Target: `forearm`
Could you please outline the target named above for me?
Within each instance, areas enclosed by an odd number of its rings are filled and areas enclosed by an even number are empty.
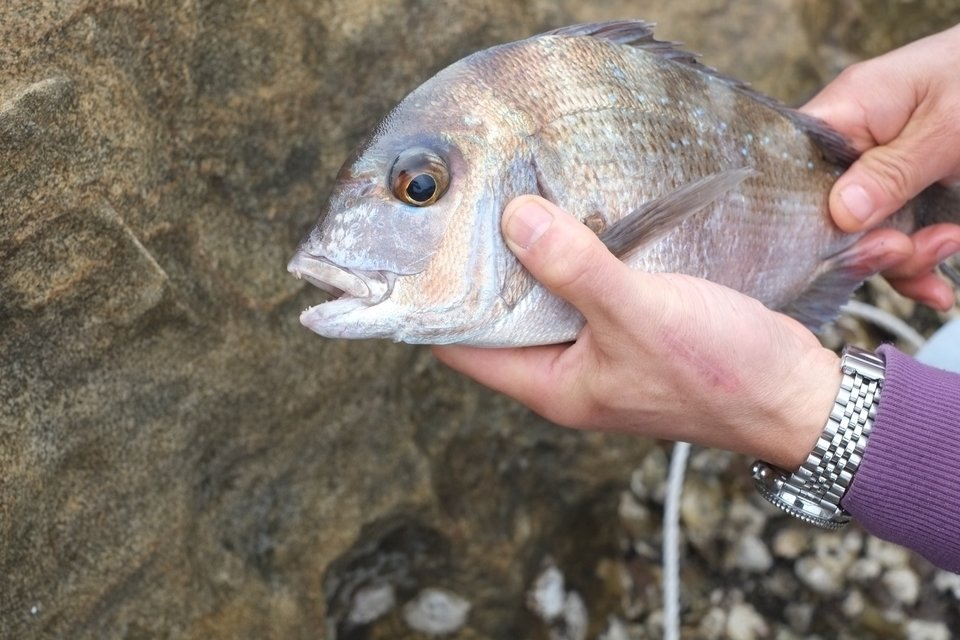
[[[859,469],[841,504],[871,534],[915,550],[941,568],[960,573],[960,482],[957,475],[960,468],[960,376],[926,367],[888,346],[881,350],[886,359],[886,378],[875,424]]]

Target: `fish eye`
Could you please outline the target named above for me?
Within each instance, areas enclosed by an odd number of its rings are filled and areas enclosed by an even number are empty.
[[[395,161],[390,173],[390,184],[393,195],[402,202],[418,207],[429,206],[441,198],[449,185],[449,171],[444,160],[433,151],[422,148],[412,148],[401,153]]]
[[[436,180],[429,174],[424,173],[416,176],[408,183],[405,193],[409,200],[418,203],[425,203],[431,200],[436,193],[437,185]]]

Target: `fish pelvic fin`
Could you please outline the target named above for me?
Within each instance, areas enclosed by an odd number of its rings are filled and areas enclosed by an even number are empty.
[[[777,310],[800,322],[813,332],[818,333],[825,325],[838,317],[841,308],[863,281],[879,272],[886,256],[883,244],[867,240],[863,236],[852,245],[824,261],[817,273],[803,292],[792,301]]]
[[[650,246],[691,216],[717,200],[757,173],[752,167],[743,167],[719,172],[686,184],[664,195],[646,203],[607,228],[599,237],[614,255],[622,259],[632,251],[644,246]]]
[[[837,317],[841,307],[864,280],[880,271],[884,256],[882,244],[865,241],[862,236],[857,242],[825,261],[818,273],[804,292],[790,303],[778,310],[797,320],[815,332]],[[915,228],[943,223],[960,224],[960,185],[949,186],[937,184],[928,188],[906,207],[914,210]],[[955,287],[960,288],[960,273],[947,262],[940,265],[940,272],[951,281]]]
[[[589,37],[606,40],[616,44],[637,48],[675,63],[692,68],[696,71],[716,78],[734,90],[749,97],[788,118],[811,139],[825,160],[846,168],[860,155],[842,135],[832,129],[824,121],[800,112],[771,97],[754,90],[749,84],[730,77],[699,61],[699,54],[684,50],[680,43],[654,39],[654,23],[641,20],[619,20],[614,21],[580,24],[559,28],[543,34],[543,36],[578,37]]]

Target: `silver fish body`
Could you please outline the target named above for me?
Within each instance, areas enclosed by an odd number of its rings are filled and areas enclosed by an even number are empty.
[[[386,118],[339,175],[326,209],[291,261],[288,270],[334,294],[335,299],[305,310],[300,322],[323,336],[343,338],[385,338],[414,343],[512,346],[572,341],[584,322],[578,312],[535,282],[506,247],[499,231],[504,205],[519,194],[540,194],[570,212],[604,238],[620,238],[622,258],[634,269],[692,274],[735,288],[814,327],[828,319],[870,271],[856,249],[857,235],[842,234],[831,222],[827,210],[828,189],[854,156],[841,139],[822,125],[711,71],[671,45],[654,40],[647,22],[621,22],[575,26],[479,52],[450,66],[412,92]],[[916,227],[917,207],[908,206],[892,223],[906,232]]]

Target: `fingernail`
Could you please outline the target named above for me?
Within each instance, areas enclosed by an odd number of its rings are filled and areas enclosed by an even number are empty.
[[[550,211],[535,202],[525,202],[507,219],[504,230],[506,237],[515,244],[525,249],[533,245],[546,231],[553,222],[553,216]]]
[[[870,197],[865,189],[860,184],[851,184],[841,189],[839,196],[841,200],[851,215],[859,221],[864,222],[869,218],[874,211],[875,207]]]
[[[960,243],[953,240],[947,240],[938,249],[936,253],[936,260],[938,263],[946,260],[952,256],[960,252]]]

